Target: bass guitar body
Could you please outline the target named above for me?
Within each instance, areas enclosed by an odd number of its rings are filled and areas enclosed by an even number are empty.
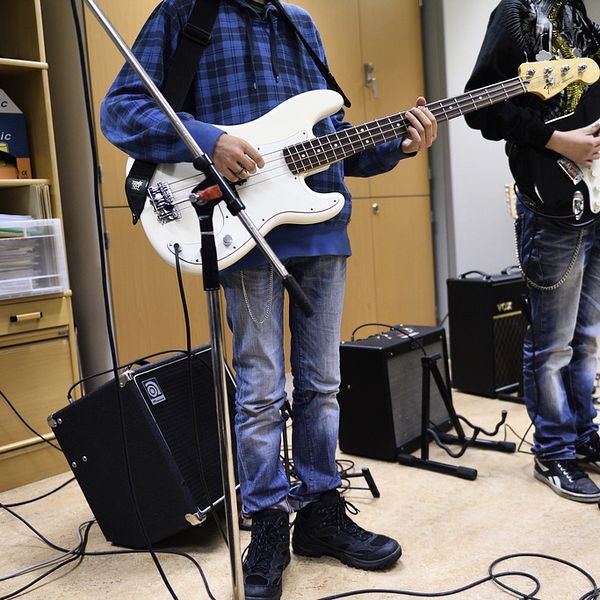
[[[530,203],[533,209],[544,215],[557,219],[561,224],[574,228],[584,227],[593,223],[600,215],[600,160],[596,160],[590,168],[582,166],[552,151],[544,149],[539,150],[529,146],[520,146],[514,145],[509,153],[509,164],[519,192],[526,196],[525,201]],[[574,113],[549,121],[556,130],[567,131],[581,128],[600,122],[600,87],[596,84],[587,93],[582,102]]]
[[[284,149],[289,145],[315,138],[312,130],[315,123],[340,109],[342,101],[338,94],[329,90],[316,90],[291,98],[257,120],[237,126],[219,126],[226,132],[247,140],[260,152],[265,160],[265,167],[236,188],[250,218],[262,236],[281,224],[310,224],[326,221],[340,212],[344,205],[344,196],[340,193],[318,193],[310,189],[305,182],[306,176],[324,170],[327,166],[313,169],[301,174],[292,174],[284,158]],[[188,199],[194,188],[206,178],[189,163],[159,164],[149,189],[153,201],[146,203],[140,219],[146,234],[155,249],[164,260],[174,265],[175,247],[179,248],[182,270],[199,274],[202,270],[200,225],[192,203]],[[214,207],[213,227],[219,269],[224,269],[239,260],[255,246],[254,240],[239,220],[231,216],[223,200]]]

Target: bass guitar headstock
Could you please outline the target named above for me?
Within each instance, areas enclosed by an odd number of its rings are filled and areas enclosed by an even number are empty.
[[[546,99],[553,97],[571,84],[580,82],[589,85],[595,83],[600,77],[600,68],[594,60],[589,58],[575,58],[573,59],[565,59],[524,63],[518,68],[519,76],[527,86],[527,91]]]

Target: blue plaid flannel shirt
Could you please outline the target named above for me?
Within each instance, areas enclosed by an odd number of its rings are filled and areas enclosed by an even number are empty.
[[[223,132],[213,124],[230,125],[244,123],[258,118],[288,98],[310,90],[328,88],[325,80],[302,44],[278,15],[274,6],[268,3],[260,16],[245,0],[222,0],[210,41],[200,59],[190,93],[194,112],[178,112],[180,117],[203,151],[210,156],[216,141]],[[343,175],[365,177],[389,171],[405,156],[397,140],[363,152],[330,166],[327,170],[307,178],[307,184],[317,192],[341,191],[346,201],[343,210],[335,217],[323,223],[308,225],[281,225],[267,235],[267,240],[281,260],[295,256],[350,255],[350,246],[346,230],[351,211],[351,200]],[[124,65],[101,104],[101,129],[109,141],[132,157],[158,163],[191,161],[190,153],[130,67]],[[182,29],[191,11],[193,0],[163,0],[155,9],[143,27],[133,47],[135,55],[158,87],[162,89]],[[319,34],[309,14],[295,5],[285,4],[286,9],[301,33],[325,63],[326,57]],[[314,133],[318,136],[351,126],[344,119],[344,110],[315,124]],[[260,252],[256,248],[230,268],[247,268],[266,262]]]

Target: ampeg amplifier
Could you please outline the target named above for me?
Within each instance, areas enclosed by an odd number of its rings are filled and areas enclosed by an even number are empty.
[[[464,392],[489,397],[495,397],[517,391],[522,380],[522,354],[523,342],[527,327],[527,320],[523,312],[523,298],[527,293],[527,287],[521,275],[505,272],[495,275],[490,275],[476,271],[472,271],[447,281],[450,347],[450,361],[453,387]]]
[[[193,350],[189,358],[182,353],[124,372],[117,384],[113,379],[47,418],[105,538],[118,546],[140,548],[156,542],[202,522],[210,511],[223,501],[220,450],[210,347],[202,346]],[[233,418],[235,389],[231,374],[226,369],[228,403]],[[139,524],[138,513],[144,526]]]
[[[421,438],[422,376],[421,356],[439,354],[441,359],[437,366],[449,387],[449,379],[445,332],[444,328],[413,325],[395,325],[393,329],[356,341],[344,342],[340,345],[341,385],[338,397],[340,408],[340,421],[339,444],[342,451],[350,454],[386,460],[395,461],[399,453],[410,453],[419,447]],[[451,426],[450,418],[442,397],[432,377],[430,388],[430,401],[431,421],[438,429],[445,431]]]

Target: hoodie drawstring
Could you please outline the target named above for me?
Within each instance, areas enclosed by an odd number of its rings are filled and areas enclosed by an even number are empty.
[[[279,81],[278,48],[278,43],[276,25],[276,16],[277,12],[274,6],[268,3],[265,7],[263,16],[260,18],[268,20],[269,34],[270,52],[271,68],[276,82]],[[253,22],[253,18],[256,18],[255,14],[250,8],[242,7],[244,19],[246,23],[246,37],[250,52],[251,70],[252,68],[253,89],[257,91],[257,74],[255,52],[257,46]]]

